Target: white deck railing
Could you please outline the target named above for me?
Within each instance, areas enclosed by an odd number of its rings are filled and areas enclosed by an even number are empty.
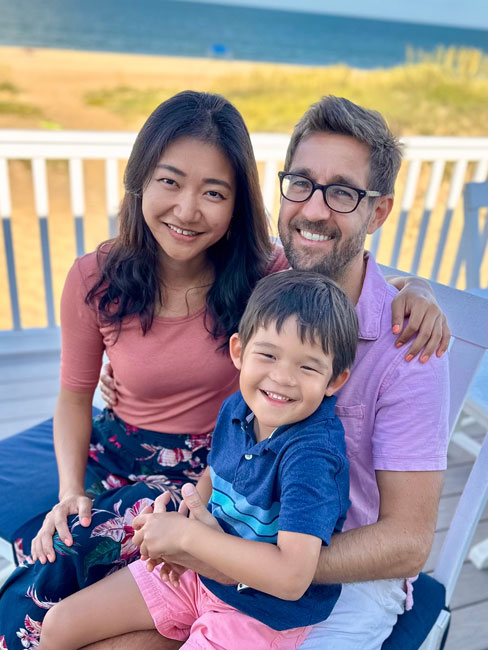
[[[483,182],[488,176],[488,138],[405,137],[405,162],[398,181],[396,208],[383,232],[379,231],[369,242],[369,247],[382,263],[464,288],[463,266],[473,261],[461,244],[463,237],[462,191],[466,181]],[[12,238],[12,198],[15,192],[23,192],[26,188],[10,175],[13,161],[27,161],[26,166],[31,178],[33,198],[32,228],[38,220],[44,284],[44,293],[48,328],[57,325],[53,285],[53,270],[48,223],[50,211],[48,160],[68,160],[67,179],[77,256],[85,252],[85,223],[86,203],[85,162],[93,160],[104,161],[105,211],[110,237],[116,232],[116,216],[121,196],[120,169],[119,162],[127,159],[136,134],[128,132],[101,132],[0,130],[0,214],[3,226],[4,254],[4,269],[0,269],[0,278],[7,277],[12,328],[21,329],[22,324],[14,249],[18,251],[22,232]],[[277,185],[277,172],[282,166],[289,137],[281,134],[253,134],[252,139],[256,157],[261,166],[261,182],[265,203],[271,215],[276,218],[279,201]],[[482,275],[484,284],[488,283],[488,260],[484,263],[488,232],[487,217],[484,226],[470,224],[480,236],[480,259],[475,260],[477,267],[470,277]]]

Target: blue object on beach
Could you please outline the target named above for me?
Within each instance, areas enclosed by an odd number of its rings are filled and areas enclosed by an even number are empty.
[[[217,43],[218,44],[213,44],[211,47],[211,51],[212,55],[217,56],[226,56],[228,53],[228,49],[225,45]]]

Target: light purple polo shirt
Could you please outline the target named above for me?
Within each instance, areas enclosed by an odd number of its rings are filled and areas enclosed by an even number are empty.
[[[355,362],[349,380],[337,394],[336,412],[343,424],[346,433],[347,455],[350,461],[350,494],[351,504],[343,530],[374,523],[378,520],[379,498],[375,470],[419,471],[445,470],[448,436],[449,381],[447,355],[439,359],[433,356],[425,365],[415,359],[409,363],[405,362],[406,347],[396,348],[394,344],[395,338],[391,331],[391,303],[398,290],[386,282],[372,256],[367,254],[367,267],[362,291],[356,309],[359,320],[359,343]]]

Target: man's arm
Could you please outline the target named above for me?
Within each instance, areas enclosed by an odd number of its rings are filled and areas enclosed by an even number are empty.
[[[322,549],[314,581],[319,584],[356,582],[392,578],[403,578],[416,575],[422,568],[429,554],[433,539],[443,478],[443,471],[402,472],[392,471],[377,471],[376,475],[380,498],[379,518],[376,523],[348,531],[332,537],[329,547]]]

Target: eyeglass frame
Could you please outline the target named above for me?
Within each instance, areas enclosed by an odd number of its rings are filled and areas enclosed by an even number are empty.
[[[317,183],[312,179],[302,174],[284,171],[279,171],[278,176],[280,180],[280,194],[285,199],[292,202],[300,203],[308,201],[313,195],[317,189],[321,190],[323,197],[325,203],[329,209],[340,214],[348,214],[356,210],[364,197],[378,197],[383,195],[380,192],[371,190],[365,190],[343,183],[337,183],[321,184]],[[326,196],[327,189],[333,186],[344,187],[356,191],[358,195],[358,199],[354,208],[350,210],[344,211],[337,210],[331,207],[328,202]],[[288,198],[284,193],[282,186],[284,176],[294,176],[305,179],[312,184],[312,190],[310,194],[306,199],[298,200]]]

